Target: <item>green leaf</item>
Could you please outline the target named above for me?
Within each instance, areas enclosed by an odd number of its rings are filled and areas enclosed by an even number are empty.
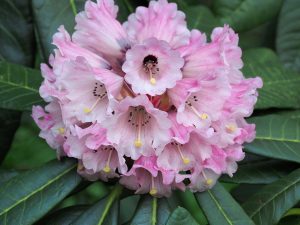
[[[277,31],[276,46],[277,51],[281,60],[284,64],[287,67],[300,72],[300,41],[299,43],[300,37],[300,1],[296,0],[285,0],[279,16],[278,23]]]
[[[300,76],[292,72],[284,70],[280,63],[279,59],[273,51],[269,49],[263,48],[258,48],[256,49],[251,49],[244,51],[244,55],[243,58],[244,62],[244,66],[242,70],[246,77],[260,76],[264,81],[263,88],[259,90],[259,94],[258,101],[256,105],[256,109],[262,109],[274,107],[283,108],[300,108]]]
[[[221,25],[220,21],[216,18],[208,7],[202,6],[190,6],[186,8],[185,8],[184,12],[186,13],[186,17],[189,30],[190,29],[197,29],[208,34],[209,35],[213,29],[214,28]]]
[[[297,165],[277,160],[267,160],[265,161],[254,162],[247,164],[239,165],[237,172],[235,173],[233,177],[229,177],[228,175],[221,177],[221,180],[226,182],[250,184],[268,184],[273,182],[285,176],[297,167]]]
[[[300,163],[300,119],[292,119],[288,117],[277,115],[267,115],[269,116],[254,117],[248,120],[250,122],[256,124],[256,139],[252,143],[245,145],[246,151],[257,154],[273,158],[281,159]]]
[[[41,83],[42,78],[39,71],[28,68],[18,65],[8,63],[4,62],[0,62],[0,108],[20,110],[31,109],[32,105],[37,104],[42,104],[43,101],[39,95],[39,87]]]
[[[269,225],[276,224],[288,209],[295,205],[300,199],[300,169],[297,169],[286,177],[279,180],[262,188],[260,191],[255,194],[247,201],[243,205],[243,207],[250,217],[255,221],[257,225]]]
[[[19,112],[14,111],[10,110],[6,110],[0,109],[0,144],[1,142],[0,149],[0,163],[1,163],[10,148],[12,142],[16,131],[19,126],[21,113]]]
[[[5,182],[18,175],[19,173],[18,171],[14,170],[12,170],[0,169],[0,185],[4,184]]]
[[[199,206],[194,195],[191,191],[187,190],[183,191],[179,190],[174,193],[178,198],[180,201],[180,205],[182,206],[189,211],[189,212],[198,223],[202,225],[203,224],[208,224],[207,220],[202,210]]]
[[[185,224],[190,225],[198,225],[198,224],[187,210],[181,207],[179,207],[173,211],[166,224],[167,225],[181,225]]]
[[[24,112],[22,118],[20,126],[15,134],[13,143],[11,145],[10,149],[5,158],[2,164],[3,167],[21,170],[34,168],[40,166],[45,163],[51,160],[56,158],[56,151],[51,148],[46,142],[45,140],[39,137],[40,130],[37,126],[33,120],[31,116],[31,112]]]
[[[211,225],[250,225],[254,225],[253,221],[250,219],[240,206],[224,188],[221,184],[217,183],[213,188],[204,192],[195,194],[197,200],[204,211],[210,224]]]
[[[11,0],[2,0],[0,3],[0,44],[0,60],[3,59],[15,63],[27,65],[29,66],[33,64],[33,57],[32,57],[34,50],[34,35],[32,23],[32,19],[30,13],[30,1]]]
[[[105,225],[103,224],[112,225],[117,225],[118,223],[119,209],[119,203],[118,198],[122,191],[122,187],[118,185],[116,185],[110,195],[97,203],[80,215],[76,220],[72,222],[72,225],[80,225],[84,224],[93,225]]]
[[[34,225],[69,225],[75,220],[86,210],[87,210],[88,206],[84,206],[76,205],[77,206],[72,206],[64,208],[61,209],[56,211],[45,217],[41,220]]]
[[[48,57],[52,51],[54,47],[51,43],[52,43],[52,37],[57,30],[60,25],[64,25],[66,29],[70,32],[72,32],[74,28],[75,22],[75,18],[72,7],[69,0],[60,1],[54,0],[33,0],[32,3],[35,21],[37,32],[38,38],[40,42],[42,51],[43,53],[44,59],[48,59]],[[76,0],[75,3],[77,11],[82,11],[85,0]]]
[[[81,179],[76,171],[76,165],[75,161],[69,159],[62,162],[56,160],[50,162],[39,168],[25,172],[9,180],[0,187],[0,195],[2,198],[0,202],[0,224],[26,225],[32,224],[48,212],[53,207],[69,194],[79,183]]]
[[[246,31],[256,27],[259,25],[263,24],[271,19],[277,15],[280,9],[283,0],[263,0],[265,1],[257,0],[216,0],[212,2],[214,11],[221,19],[222,23],[226,23],[233,27],[237,31],[241,32],[242,31]]]
[[[118,19],[121,23],[122,22],[126,21],[128,17],[130,14],[135,12],[136,7],[138,6],[137,1],[129,0],[116,0],[115,2],[118,6],[119,8],[118,15]]]
[[[170,210],[167,202],[166,199],[160,198],[158,199],[154,197],[147,196],[143,196],[140,201],[139,206],[138,204],[137,210],[131,223],[131,225],[164,225],[167,221],[170,214]]]
[[[140,195],[132,195],[122,199],[120,202],[120,218],[119,220],[120,224],[124,224],[131,221],[132,217],[133,217],[137,207],[140,197]]]

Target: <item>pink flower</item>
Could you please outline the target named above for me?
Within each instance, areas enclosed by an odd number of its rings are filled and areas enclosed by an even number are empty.
[[[243,64],[241,57],[242,52],[238,44],[238,35],[227,25],[213,29],[209,43],[205,35],[197,30],[188,30],[183,12],[177,10],[177,5],[166,0],[150,1],[149,7],[138,7],[123,25],[116,20],[118,9],[113,0],[98,0],[94,2],[88,0],[85,5],[85,10],[76,16],[75,32],[70,36],[62,25],[53,37],[53,44],[57,47],[49,58],[49,64],[42,64],[41,69],[44,80],[40,88],[40,94],[48,104],[45,108],[33,106],[32,117],[41,130],[40,135],[53,148],[57,149],[58,155],[76,158],[78,162],[78,173],[89,180],[102,180],[107,181],[112,178],[119,179],[120,183],[139,194],[148,193],[156,197],[169,196],[173,189],[203,191],[213,186],[221,174],[232,176],[237,169],[237,162],[244,158],[242,147],[244,143],[253,141],[255,137],[255,125],[246,123],[245,118],[252,114],[258,95],[257,89],[263,87],[260,77],[245,79],[241,71]]]
[[[113,106],[112,105],[113,115],[108,120],[104,122],[104,125],[107,129],[107,136],[108,140],[117,145],[122,147],[119,148],[120,153],[137,160],[141,155],[148,156],[153,155],[160,151],[170,140],[169,130],[171,123],[167,117],[167,113],[154,108],[152,104],[145,95],[141,95],[134,98],[128,97]]]
[[[182,77],[181,69],[184,63],[178,52],[171,49],[167,42],[152,38],[144,41],[143,44],[139,44],[132,47],[132,49],[128,50],[126,54],[126,60],[123,65],[122,69],[126,74],[125,79],[128,83],[132,85],[132,90],[136,93],[144,94],[148,94],[154,96],[163,94],[167,88],[171,88],[175,86],[177,81],[181,79]]]
[[[165,169],[159,168],[156,164],[156,157],[152,156],[153,157],[141,157],[137,160],[135,162],[131,170],[127,173],[121,178],[120,183],[130,189],[136,190],[136,194],[140,194],[149,193],[152,195],[159,197],[166,196],[170,196],[172,189],[177,188],[184,190],[186,186],[181,182],[188,176],[184,175],[177,174],[173,171],[163,170]]]

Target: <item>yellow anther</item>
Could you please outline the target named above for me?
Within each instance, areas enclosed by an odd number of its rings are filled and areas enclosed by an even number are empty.
[[[93,110],[89,108],[85,108],[83,109],[84,113],[88,114],[89,113]]]
[[[190,159],[185,157],[182,158],[184,164],[186,164],[186,165],[190,163]]]
[[[59,135],[60,133],[61,135],[65,133],[65,129],[62,127],[58,128]]]
[[[237,127],[233,124],[230,124],[226,126],[226,130],[229,132],[234,132],[235,131]]]
[[[106,165],[103,169],[103,170],[105,173],[109,173],[111,170],[111,168],[110,167]]]
[[[156,188],[152,188],[149,193],[150,195],[155,196],[157,193],[158,192]]]
[[[211,185],[213,182],[213,180],[211,179],[207,179],[206,182],[207,185]]]
[[[142,144],[141,140],[136,140],[134,143],[135,147],[139,148],[143,145]]]
[[[150,80],[150,83],[153,85],[157,84],[156,83],[156,79],[152,77]]]
[[[206,120],[208,117],[209,116],[205,113],[204,113],[200,115],[200,117],[202,120]]]

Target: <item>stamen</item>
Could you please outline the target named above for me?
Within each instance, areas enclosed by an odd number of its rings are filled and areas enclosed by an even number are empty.
[[[137,130],[138,128],[137,138],[134,143],[135,145],[135,147],[140,148],[142,146],[141,137],[141,130],[142,126],[141,119],[142,121],[141,115],[142,117],[141,112],[138,112],[138,116],[137,121],[138,119],[137,125],[138,123],[138,127]]]
[[[99,103],[102,98],[98,98],[92,106],[93,107],[89,108],[86,107],[82,110],[87,114],[93,111],[98,103]]]
[[[213,182],[213,180],[209,178],[208,179],[204,171],[202,171],[203,177],[205,178],[206,182],[207,185],[211,185]]]
[[[186,165],[190,163],[190,159],[188,157],[184,157],[184,156],[178,143],[174,144],[176,145],[177,149],[178,150],[184,164],[186,164]]]
[[[156,188],[155,189],[154,179],[152,175],[151,176],[151,188],[149,194],[153,196],[155,196],[157,193],[158,192]]]
[[[110,166],[110,162],[113,150],[108,150],[110,151],[109,154],[108,159],[104,168],[103,167],[103,171],[106,173],[109,173],[111,170]]]
[[[65,132],[65,128],[62,127],[58,128],[58,130],[59,134],[63,135]]]
[[[226,126],[226,130],[230,133],[234,132],[237,128],[235,124],[229,124],[227,125]]]
[[[192,110],[197,116],[203,120],[206,120],[208,117],[209,116],[205,113],[200,114],[195,107],[191,106],[190,106]]]
[[[150,80],[149,78],[149,80],[152,85],[155,85],[156,83],[156,79],[152,76],[158,72],[159,70],[160,69],[156,67],[158,63],[157,57],[156,57],[152,55],[148,55],[148,56],[144,58],[143,63],[145,70],[145,71],[149,73]]]

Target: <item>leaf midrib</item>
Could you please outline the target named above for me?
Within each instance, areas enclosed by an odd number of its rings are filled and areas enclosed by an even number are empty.
[[[233,225],[234,225],[230,220],[220,204],[219,203],[215,198],[211,192],[212,191],[208,190],[207,191],[217,207],[220,211],[221,213],[228,223],[228,224]]]
[[[292,184],[287,186],[281,191],[280,191],[274,195],[263,204],[258,207],[257,210],[255,210],[252,214],[248,215],[252,218],[263,208],[277,197],[288,189],[290,188],[300,181],[300,176],[295,182],[291,183]]]
[[[62,173],[61,173],[53,179],[52,179],[43,185],[39,188],[35,190],[28,195],[27,195],[20,200],[16,202],[12,205],[1,212],[0,211],[0,215],[1,217],[4,213],[5,214],[12,209],[22,202],[26,201],[28,199],[35,194],[39,192],[48,186],[62,177],[73,169],[76,168],[77,165],[76,164],[66,170]]]
[[[278,138],[268,137],[260,136],[256,136],[255,140],[261,140],[274,141],[285,142],[289,142],[300,143],[300,139],[290,139]]]
[[[28,86],[24,86],[19,84],[8,81],[6,81],[0,80],[0,83],[6,84],[20,88],[24,89],[37,93],[38,93],[40,92],[36,89],[32,88]]]

